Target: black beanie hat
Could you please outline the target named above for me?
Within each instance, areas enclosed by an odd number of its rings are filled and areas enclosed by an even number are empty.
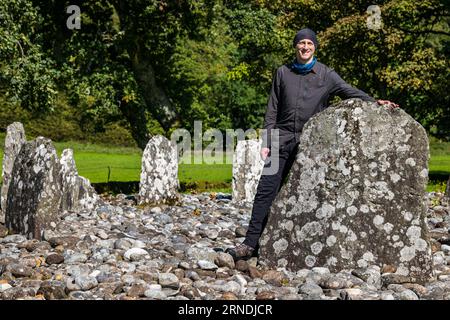
[[[314,43],[316,50],[318,46],[318,41],[316,35],[314,31],[308,28],[303,28],[305,29],[301,29],[295,36],[293,42],[293,47],[295,47],[299,41],[304,40],[302,39],[307,39],[311,40]]]

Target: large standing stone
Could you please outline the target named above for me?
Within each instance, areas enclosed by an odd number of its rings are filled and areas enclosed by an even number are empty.
[[[144,151],[142,161],[142,168],[140,180],[139,195],[139,204],[152,204],[172,202],[178,200],[179,195],[177,190],[179,186],[178,177],[178,161],[176,145],[163,136],[158,135],[151,138]]]
[[[93,210],[98,202],[99,198],[95,190],[91,185],[89,180],[78,175],[78,173],[73,156],[73,149],[65,149],[62,153],[60,161],[61,167],[62,191],[63,193],[61,205],[61,209],[70,211],[85,210]]]
[[[260,156],[261,144],[261,140],[240,140],[237,144],[233,159],[232,197],[233,201],[241,201],[249,203],[253,202],[264,165],[264,162]]]
[[[50,139],[39,137],[34,140],[24,144],[16,158],[14,163],[8,195],[5,215],[6,227],[16,233],[24,234],[29,238],[34,238],[41,239],[43,231],[47,228],[49,228],[51,223],[57,220],[59,210],[61,201],[62,191],[60,175],[60,166],[56,152]]]
[[[13,169],[14,161],[22,146],[26,141],[25,131],[22,124],[18,122],[15,122],[7,127],[7,132],[5,140],[4,150],[4,154],[2,168],[2,176],[3,180],[1,190],[1,197],[0,208],[2,209],[0,212],[0,222],[4,223],[4,214],[6,206],[7,197],[9,185],[11,180],[11,173]]]
[[[268,222],[261,239],[261,262],[270,266],[278,266],[293,270],[320,266],[334,271],[372,265],[397,265],[397,274],[410,277],[411,281],[423,282],[432,277],[431,251],[425,219],[425,189],[428,177],[427,165],[429,156],[428,141],[424,128],[401,109],[391,111],[372,103],[355,99],[344,101],[327,109],[314,117],[306,124],[300,139],[299,151],[286,183],[272,205]]]

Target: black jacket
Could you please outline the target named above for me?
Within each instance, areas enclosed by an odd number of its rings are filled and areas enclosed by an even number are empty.
[[[311,71],[305,75],[298,74],[292,68],[292,63],[284,65],[278,68],[273,80],[271,92],[269,99],[263,128],[267,130],[267,135],[263,135],[263,146],[271,148],[272,144],[270,133],[272,129],[279,129],[279,145],[282,146],[294,139],[297,143],[304,125],[312,116],[328,107],[330,99],[336,95],[344,99],[353,98],[358,98],[368,101],[376,101],[364,92],[351,86],[344,81],[334,70],[319,62],[316,62]]]

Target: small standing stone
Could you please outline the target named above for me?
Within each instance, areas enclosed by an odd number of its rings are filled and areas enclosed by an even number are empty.
[[[12,172],[15,159],[19,152],[22,146],[26,141],[25,131],[22,124],[18,122],[15,122],[7,127],[7,131],[5,141],[4,150],[4,154],[2,168],[2,176],[3,180],[1,190],[1,199],[0,206],[1,210],[0,215],[0,223],[4,223],[5,216],[5,212],[7,201],[8,190],[12,177]]]
[[[158,135],[151,138],[144,151],[142,159],[142,169],[140,178],[139,195],[139,204],[149,204],[166,203],[178,200],[179,196],[177,190],[179,186],[178,177],[178,162],[177,149],[174,143],[162,136]]]
[[[86,209],[87,210],[93,210],[98,202],[99,197],[94,189],[90,184],[89,180],[78,175],[78,173],[73,156],[73,149],[65,149],[62,153],[60,161],[61,167],[62,191],[63,193],[61,205],[62,210],[74,211]]]
[[[251,203],[254,199],[256,191],[264,165],[264,162],[260,155],[261,146],[262,140],[240,140],[237,144],[233,159],[232,197],[233,201],[241,201]]]

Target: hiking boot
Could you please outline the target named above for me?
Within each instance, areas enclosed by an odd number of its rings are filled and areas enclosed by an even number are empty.
[[[233,257],[234,261],[242,260],[246,260],[250,259],[253,255],[255,251],[254,248],[251,247],[245,244],[241,244],[233,248],[229,248],[224,252],[229,254]]]

